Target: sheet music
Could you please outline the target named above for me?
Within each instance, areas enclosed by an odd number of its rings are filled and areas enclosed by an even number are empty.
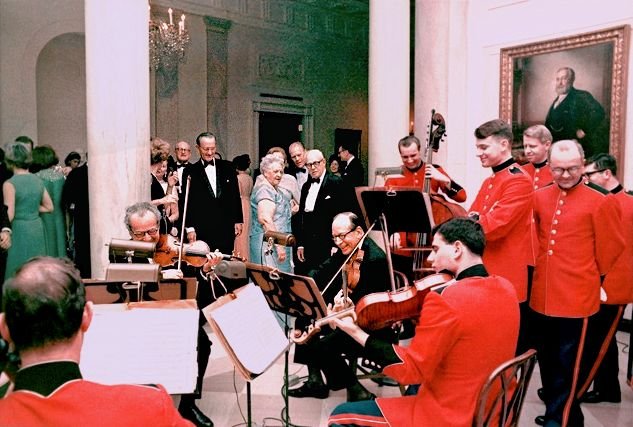
[[[170,394],[191,393],[195,388],[197,373],[197,356],[196,352],[199,314],[197,309],[192,307],[182,308],[182,303],[174,308],[138,308],[128,309],[126,304],[104,304],[94,306],[94,314],[92,323],[86,334],[82,351],[80,367],[84,378],[93,381],[105,384],[162,384]],[[165,307],[164,301],[159,307]]]
[[[256,376],[264,372],[290,345],[286,336],[267,303],[261,290],[252,283],[241,288],[236,292],[237,298],[220,306],[214,307],[208,306],[203,311],[212,325],[216,334],[221,333],[229,347],[228,352],[234,354],[237,361],[248,371]],[[219,331],[215,330],[215,326],[219,327]],[[246,375],[238,366],[242,374]]]

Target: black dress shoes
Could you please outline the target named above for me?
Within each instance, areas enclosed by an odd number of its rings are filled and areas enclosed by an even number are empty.
[[[535,424],[542,426],[545,424],[545,416],[543,415],[542,415],[535,417],[535,421],[534,419]]]
[[[545,393],[543,388],[539,388],[538,390],[537,388],[537,394],[540,400],[544,402],[545,402]]]
[[[213,427],[213,423],[194,403],[190,402],[181,402],[178,408],[178,410],[182,417],[190,421],[197,427]]]
[[[329,390],[327,386],[322,382],[311,381],[307,380],[301,387],[293,389],[288,390],[288,396],[298,398],[311,397],[319,399],[326,399],[329,395]]]
[[[357,383],[347,388],[347,402],[354,402],[366,400],[375,400],[376,396],[365,388],[361,384],[357,382]]]
[[[584,396],[579,400],[584,403],[598,403],[602,402],[619,403],[621,402],[621,396],[618,394],[608,394],[598,391],[590,391],[584,394]]]

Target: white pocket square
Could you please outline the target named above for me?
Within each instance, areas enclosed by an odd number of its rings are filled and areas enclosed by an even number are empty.
[[[329,195],[325,197],[325,200],[330,199],[331,199],[331,196]]]

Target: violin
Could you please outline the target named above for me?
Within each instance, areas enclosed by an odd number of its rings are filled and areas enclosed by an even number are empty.
[[[190,244],[186,244],[182,245],[176,238],[170,235],[161,235],[155,249],[153,259],[155,263],[161,265],[161,267],[172,266],[178,263],[180,259],[189,265],[196,267],[202,267],[208,260],[207,255],[212,253],[208,245],[203,241],[198,240]],[[230,255],[222,254],[224,258],[236,258],[243,261],[238,255],[234,254]],[[181,258],[181,249],[185,249],[182,252]]]
[[[355,308],[356,324],[365,330],[377,330],[388,327],[399,321],[419,318],[426,295],[435,288],[453,280],[453,276],[446,273],[435,273],[414,282],[413,286],[408,285],[395,291],[373,293],[365,296],[359,300]]]
[[[359,248],[353,255],[345,265],[343,269],[346,285],[348,291],[353,291],[356,287],[360,279],[360,267],[364,258],[364,251]]]

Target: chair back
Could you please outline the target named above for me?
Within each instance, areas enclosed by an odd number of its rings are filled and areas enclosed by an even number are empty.
[[[531,349],[523,354],[503,363],[492,372],[480,391],[473,420],[473,427],[487,427],[491,426],[508,427],[513,427],[518,425],[520,414],[526,393],[536,360],[536,350]]]

